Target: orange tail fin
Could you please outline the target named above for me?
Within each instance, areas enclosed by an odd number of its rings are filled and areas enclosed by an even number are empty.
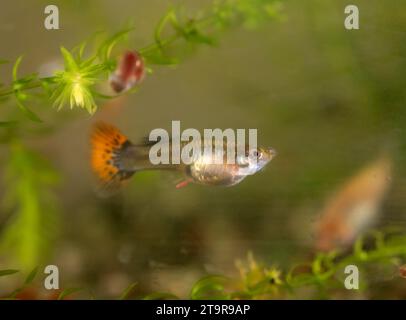
[[[94,127],[91,137],[91,165],[93,170],[101,183],[101,191],[103,195],[108,195],[119,189],[123,182],[129,178],[134,174],[134,171],[129,171],[122,167],[122,161],[121,157],[126,148],[131,145],[131,142],[115,127],[105,123],[99,122]]]

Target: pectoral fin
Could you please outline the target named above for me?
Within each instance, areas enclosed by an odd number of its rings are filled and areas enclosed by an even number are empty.
[[[188,184],[192,182],[192,180],[191,179],[187,179],[185,180],[184,180],[180,182],[176,185],[176,189],[180,189],[187,186]]]

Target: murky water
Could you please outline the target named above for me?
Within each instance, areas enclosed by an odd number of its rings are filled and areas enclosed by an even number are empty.
[[[315,1],[285,1],[282,21],[271,21],[252,31],[236,28],[221,34],[217,47],[201,46],[175,68],[160,67],[147,76],[139,91],[99,111],[92,117],[78,110],[47,116],[57,112],[48,104],[35,109],[46,119],[58,121],[56,130],[38,135],[35,130],[25,134],[24,141],[52,162],[62,177],[57,192],[60,219],[59,236],[52,244],[48,259],[59,266],[67,283],[79,283],[92,288],[99,296],[116,296],[129,282],[139,281],[141,292],[166,291],[185,296],[195,280],[208,273],[236,275],[235,260],[246,257],[248,250],[267,263],[287,267],[304,259],[313,251],[317,237],[314,226],[319,219],[327,202],[361,170],[385,153],[390,159],[393,168],[388,178],[388,189],[377,207],[375,227],[405,227],[405,135],[406,13],[401,1],[360,1],[360,30],[348,31],[343,26],[345,1],[332,2]],[[258,128],[259,145],[273,146],[279,155],[262,171],[231,188],[220,188],[192,185],[175,190],[179,175],[165,172],[142,172],[136,174],[122,194],[103,200],[96,196],[89,164],[89,132],[95,119],[109,121],[119,127],[134,141],[140,140],[155,128],[170,129],[172,120],[180,120],[183,128]],[[142,47],[153,41],[153,28],[168,6],[161,1],[120,1],[71,1],[69,5],[60,3],[61,30],[45,31],[42,24],[44,1],[3,1],[0,16],[1,58],[13,60],[24,53],[21,73],[37,72],[40,66],[59,57],[59,46],[71,47],[98,30],[117,31],[130,18],[135,26],[132,48]],[[10,81],[11,65],[0,69],[2,82]],[[7,162],[8,144],[2,146],[2,165]],[[0,267],[6,270],[9,257],[2,255]],[[191,11],[208,4],[200,0],[190,7]]]

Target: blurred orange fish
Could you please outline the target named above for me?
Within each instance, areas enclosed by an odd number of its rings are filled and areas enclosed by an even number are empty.
[[[361,234],[376,221],[384,197],[390,185],[391,163],[390,159],[386,156],[379,159],[366,167],[348,181],[327,203],[316,226],[316,250],[327,251],[337,248],[345,248],[351,245],[357,237]]]
[[[238,184],[248,176],[256,173],[262,169],[273,159],[276,154],[275,150],[271,148],[250,148],[246,146],[244,157],[240,157],[235,153],[236,158],[234,163],[214,163],[213,158],[207,157],[203,154],[200,155],[189,164],[152,164],[149,157],[150,148],[157,142],[146,142],[139,144],[132,144],[117,128],[105,123],[98,123],[95,127],[91,137],[92,157],[91,162],[92,168],[101,183],[101,194],[108,195],[116,190],[137,171],[150,170],[166,170],[175,171],[183,174],[185,180],[177,185],[177,188],[181,188],[192,182],[204,185],[217,186],[232,186]],[[171,141],[167,152],[171,153],[172,145]],[[226,143],[222,141],[222,149],[226,148]],[[226,152],[222,156],[227,157]]]

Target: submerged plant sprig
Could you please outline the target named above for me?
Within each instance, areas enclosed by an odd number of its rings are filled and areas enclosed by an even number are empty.
[[[108,68],[103,64],[92,64],[96,57],[92,57],[82,62],[76,61],[72,54],[62,46],[61,52],[63,56],[65,65],[65,70],[57,72],[53,80],[55,86],[55,90],[51,98],[54,100],[54,104],[59,110],[65,105],[69,104],[71,109],[76,106],[77,107],[85,108],[91,115],[98,109],[92,93],[93,87],[97,82],[97,81]]]
[[[64,61],[64,68],[48,77],[39,77],[37,73],[18,78],[17,71],[22,61],[22,56],[16,60],[13,70],[13,82],[8,86],[0,86],[0,103],[6,98],[14,95],[16,104],[27,118],[33,121],[41,122],[40,118],[28,107],[34,98],[26,92],[34,89],[41,90],[41,95],[59,110],[67,104],[71,109],[77,107],[82,108],[93,114],[97,109],[97,98],[111,99],[115,96],[97,92],[96,87],[105,82],[110,74],[115,69],[117,62],[117,55],[112,57],[114,47],[125,40],[133,29],[125,29],[104,40],[95,48],[94,52],[88,53],[88,58],[83,58],[87,47],[87,41],[83,41],[80,45],[71,50],[61,46],[61,54]],[[167,65],[172,66],[179,63],[180,57],[172,54],[170,50],[176,42],[183,43],[187,45],[215,45],[218,32],[236,25],[242,25],[249,28],[255,27],[267,19],[275,18],[280,11],[280,0],[214,0],[211,7],[194,15],[185,14],[181,8],[171,8],[160,20],[155,29],[153,43],[137,50],[146,62],[147,69],[151,74],[153,65]],[[9,121],[3,121],[2,125],[7,125]],[[0,63],[8,63],[4,59]]]
[[[29,108],[25,106],[25,101],[28,101],[29,95],[23,91],[28,88],[32,88],[38,85],[34,82],[37,78],[37,74],[33,74],[25,76],[21,78],[18,78],[18,69],[22,60],[23,56],[20,56],[16,61],[13,68],[12,75],[13,79],[12,86],[12,91],[15,96],[17,105],[26,116],[33,121],[38,122],[42,122],[36,114],[32,112]]]
[[[216,299],[220,297],[224,299],[267,299],[293,297],[300,295],[301,289],[305,289],[319,297],[324,297],[327,291],[333,292],[341,288],[344,292],[348,292],[345,288],[341,273],[347,265],[356,265],[369,275],[363,276],[364,288],[368,285],[367,280],[378,282],[383,281],[389,277],[394,278],[398,277],[399,281],[404,281],[399,274],[383,274],[379,275],[373,274],[374,268],[381,266],[391,266],[398,270],[397,265],[406,258],[406,236],[402,234],[385,234],[379,231],[371,231],[372,239],[366,236],[360,237],[354,244],[352,252],[346,254],[335,251],[316,254],[313,260],[294,266],[289,272],[285,272],[273,266],[269,267],[256,261],[250,252],[246,262],[237,261],[237,266],[240,272],[240,277],[232,278],[227,278],[223,276],[207,276],[200,280],[192,287],[191,299]],[[367,243],[370,248],[365,248]]]
[[[239,276],[230,277],[222,275],[208,275],[201,278],[193,285],[187,298],[194,300],[214,300],[221,299],[228,300],[301,298],[304,292],[306,298],[312,297],[323,298],[334,297],[334,293],[339,293],[341,298],[343,294],[348,294],[352,291],[345,289],[343,277],[341,273],[347,265],[356,265],[365,273],[362,278],[364,285],[360,287],[360,292],[367,287],[369,282],[382,283],[388,280],[388,276],[394,280],[405,281],[402,274],[406,257],[406,237],[404,233],[386,233],[379,231],[371,231],[372,238],[364,236],[359,238],[354,245],[352,251],[346,254],[336,251],[316,253],[314,258],[301,264],[292,267],[288,273],[273,265],[269,266],[255,259],[252,253],[248,253],[247,260],[237,260],[236,265],[239,272]],[[140,295],[135,292],[138,284],[134,282],[125,289],[118,299],[129,299],[133,298],[151,300],[180,299],[176,295],[166,292],[156,292],[146,295]],[[374,274],[376,267],[383,266],[395,266],[394,270],[388,272],[387,268],[384,274]],[[7,269],[9,270],[0,270],[0,277],[15,274],[17,270]],[[32,279],[36,274],[32,272],[26,279]],[[67,293],[76,292],[76,289],[67,289]],[[23,287],[13,292],[22,291]],[[379,291],[383,288],[379,286]]]

